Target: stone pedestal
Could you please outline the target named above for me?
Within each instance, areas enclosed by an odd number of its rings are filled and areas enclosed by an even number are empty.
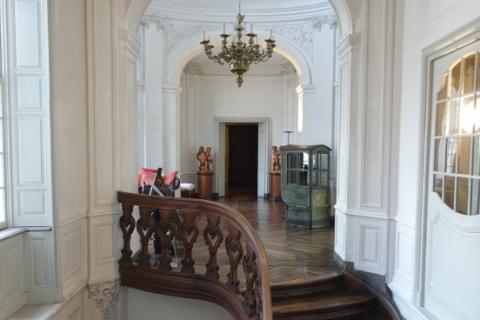
[[[202,199],[211,200],[212,198],[213,184],[213,172],[197,172],[198,182],[197,184],[199,196]]]
[[[281,199],[281,173],[278,171],[271,171],[270,174],[270,185],[271,187],[270,196],[272,200],[280,201]]]

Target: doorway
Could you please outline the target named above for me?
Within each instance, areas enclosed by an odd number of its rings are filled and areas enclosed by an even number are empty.
[[[225,140],[226,144],[225,151],[225,175],[226,197],[246,196],[257,197],[258,167],[258,135],[259,131],[258,123],[237,124],[227,124],[225,132],[226,135]]]
[[[425,225],[426,230],[425,255],[424,304],[427,311],[438,318],[447,319],[478,319],[479,310],[478,303],[474,298],[480,284],[478,273],[480,266],[480,255],[477,250],[480,245],[480,112],[480,41],[470,41],[461,46],[455,45],[454,50],[448,49],[446,53],[441,52],[431,57],[430,68],[430,111],[429,154],[427,176],[426,212]]]

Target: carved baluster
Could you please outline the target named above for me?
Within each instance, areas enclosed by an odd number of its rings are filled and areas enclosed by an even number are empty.
[[[132,234],[135,228],[135,220],[132,215],[133,208],[133,204],[127,203],[122,203],[122,215],[119,221],[120,227],[122,231],[123,235],[124,245],[122,251],[122,256],[119,263],[125,263],[132,264],[132,257],[131,259],[132,252],[130,242]]]
[[[238,279],[238,266],[240,262],[243,257],[243,250],[242,245],[240,241],[241,235],[241,231],[234,229],[231,225],[230,232],[225,242],[226,251],[229,258],[230,267],[230,271],[227,275],[227,286],[232,289],[235,293],[239,293],[239,285],[240,281]]]
[[[197,217],[196,212],[186,212],[182,215],[178,214],[178,232],[184,243],[185,253],[184,257],[182,261],[182,266],[181,271],[188,273],[194,273],[195,271],[194,267],[195,263],[192,254],[192,250],[197,238],[199,233],[199,229],[197,225]]]
[[[208,216],[207,218],[208,224],[204,231],[204,236],[205,242],[208,247],[209,253],[209,259],[206,265],[206,271],[205,276],[211,278],[216,279],[220,278],[218,273],[219,267],[217,263],[217,252],[219,247],[223,240],[223,231],[219,228],[220,222],[220,217],[216,216]]]
[[[259,274],[257,277],[256,284],[255,293],[257,309],[257,314],[259,317],[259,319],[263,319],[263,311],[262,292],[262,286],[261,277]]]
[[[170,251],[170,246],[175,235],[175,229],[173,225],[173,214],[176,211],[166,210],[160,210],[160,220],[157,226],[156,232],[161,242],[161,250],[159,260],[159,268],[168,270],[172,269],[170,264],[172,260],[172,257]]]
[[[140,237],[141,249],[138,260],[138,264],[144,266],[150,266],[150,259],[151,257],[149,253],[149,242],[151,238],[153,232],[153,228],[151,222],[151,215],[152,209],[147,207],[140,207],[140,218],[137,222],[137,231]]]
[[[242,293],[244,298],[244,307],[246,310],[249,317],[253,317],[257,311],[257,294],[256,290],[257,278],[259,278],[258,270],[256,260],[256,255],[249,245],[247,245],[247,251],[243,261],[243,267],[245,275],[246,281],[246,290]]]

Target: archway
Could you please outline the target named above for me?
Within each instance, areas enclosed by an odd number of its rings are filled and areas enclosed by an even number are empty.
[[[349,120],[350,115],[351,91],[352,48],[351,44],[352,24],[349,8],[345,0],[329,0],[335,11],[339,28],[339,36],[337,50],[336,84],[335,91],[335,110],[342,110],[338,115],[336,126],[336,132],[344,132],[344,135],[335,134],[338,139],[347,139],[345,143],[335,143],[338,147],[336,151],[338,157],[337,161],[338,175],[338,196],[340,200],[345,199],[347,181],[348,159],[350,152],[348,144]],[[168,62],[170,71],[165,82],[169,85],[163,90],[167,90],[171,100],[175,102],[179,92],[178,79],[185,64],[197,53],[202,50],[198,45],[198,37],[192,36],[178,49],[180,54]],[[308,59],[291,48],[287,39],[282,39],[284,46],[277,51],[288,59],[295,67],[301,77],[301,83],[306,87],[299,90],[302,94],[310,89],[308,86],[311,82],[311,72]],[[132,0],[128,8],[126,18],[126,26],[128,30],[129,38],[136,34],[140,20],[151,0]],[[341,246],[335,249],[340,256],[345,257],[345,248]],[[175,143],[179,143],[176,137]],[[343,244],[340,240],[337,244]]]

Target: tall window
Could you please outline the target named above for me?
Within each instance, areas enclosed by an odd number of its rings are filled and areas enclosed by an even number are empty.
[[[5,19],[0,19],[0,229],[7,227],[6,214],[6,189],[5,176],[5,158],[4,135],[5,123],[4,116],[6,101],[6,53],[6,28]],[[0,17],[5,17],[5,4],[2,0],[0,3]]]
[[[480,64],[480,53],[473,53],[458,61],[445,73],[440,90],[436,98],[436,115],[434,119],[435,151],[433,181],[434,191],[441,197],[445,204],[458,213],[468,215],[480,215]]]
[[[3,104],[4,94],[3,96],[4,83],[3,78],[0,83],[0,229],[6,227],[6,198],[5,167],[5,158],[4,137],[4,127]]]

